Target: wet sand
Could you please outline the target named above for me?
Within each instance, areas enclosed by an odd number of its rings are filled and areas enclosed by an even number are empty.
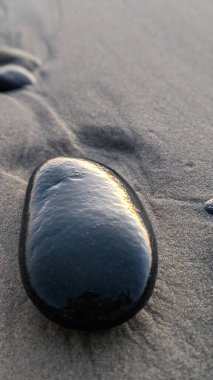
[[[213,24],[213,1],[188,0],[181,2],[172,2],[168,0],[134,1],[93,0],[84,2],[63,0],[54,2],[17,0],[12,4],[0,0],[0,44],[20,49],[37,57],[39,64],[26,63],[26,58],[6,58],[0,65],[21,63],[25,69],[35,69],[36,84],[0,94],[0,287],[1,291],[0,316],[0,378],[6,380],[37,379],[92,379],[144,379],[213,379],[212,355],[212,238],[213,216],[204,210],[204,202],[213,197],[212,147],[213,135],[213,51],[212,46]],[[159,271],[155,291],[147,306],[131,321],[111,330],[97,333],[84,333],[62,329],[45,319],[30,302],[22,286],[18,266],[18,245],[21,216],[26,186],[33,169],[45,160],[60,155],[86,158],[99,161],[120,173],[132,186],[147,209],[156,234],[159,250]]]

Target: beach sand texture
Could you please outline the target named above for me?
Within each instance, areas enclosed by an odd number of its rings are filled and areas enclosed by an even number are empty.
[[[33,55],[37,58],[21,56],[15,59],[12,52],[0,64],[16,63],[34,72],[37,83],[14,91],[0,93],[0,351],[0,380],[69,380],[94,380],[213,379],[212,288],[213,215],[207,213],[203,207],[205,201],[213,197],[213,1],[187,0],[183,1],[157,0],[86,0],[82,2],[75,0],[17,0],[12,2],[0,0],[0,44],[20,49]],[[42,161],[56,156],[82,157],[99,161],[119,172],[132,186],[147,209],[157,237],[159,252],[159,269],[155,291],[147,306],[131,321],[111,330],[95,333],[68,331],[48,321],[30,302],[21,283],[18,264],[18,245],[21,216],[26,186],[32,172]]]

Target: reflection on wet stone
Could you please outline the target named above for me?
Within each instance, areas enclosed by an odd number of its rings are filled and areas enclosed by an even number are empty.
[[[19,255],[21,275],[26,290],[30,298],[43,314],[53,321],[66,327],[91,330],[115,326],[131,318],[145,305],[152,293],[155,283],[157,268],[157,249],[153,229],[145,211],[134,191],[123,178],[109,168],[95,162],[82,159],[60,158],[47,161],[34,172],[29,182],[25,202],[20,239]]]

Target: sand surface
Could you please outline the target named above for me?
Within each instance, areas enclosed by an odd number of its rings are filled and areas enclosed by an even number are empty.
[[[213,216],[203,210],[203,202],[213,196],[213,0],[186,0],[182,1],[160,0],[30,0],[0,1],[0,43],[34,54],[42,63],[35,72],[37,83],[27,88],[0,94],[0,292],[0,380],[91,380],[213,379],[212,291],[212,276]],[[159,248],[159,270],[157,283],[153,296],[145,309],[129,322],[109,331],[94,333],[67,331],[53,324],[40,314],[27,297],[20,280],[17,256],[21,213],[26,185],[32,170],[44,160],[59,155],[84,157],[100,161],[116,170],[128,180],[146,207],[155,229]]]

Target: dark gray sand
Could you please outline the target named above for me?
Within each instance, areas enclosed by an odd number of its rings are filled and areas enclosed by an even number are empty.
[[[213,216],[204,210],[204,202],[213,197],[213,153],[212,149],[213,133],[213,0],[187,0],[183,1],[157,0],[86,0],[82,2],[75,0],[52,1],[44,0],[35,1],[19,0],[12,2],[0,1],[0,43],[30,52],[44,63],[35,72],[36,84],[15,91],[0,93],[0,301],[0,379],[9,380],[62,380],[101,379],[106,380],[213,379],[212,286]],[[100,161],[116,170],[130,182],[148,211],[157,237],[159,249],[159,271],[155,291],[147,306],[131,321],[111,330],[94,334],[64,330],[45,319],[30,302],[21,283],[17,258],[20,222],[26,184],[33,169],[44,160],[59,155],[84,157]]]

